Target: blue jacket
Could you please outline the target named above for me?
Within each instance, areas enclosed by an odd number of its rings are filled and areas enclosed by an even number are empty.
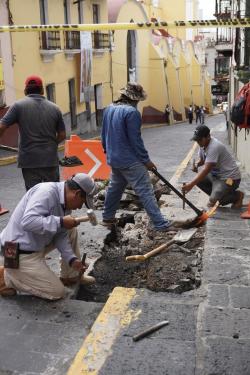
[[[125,104],[112,104],[105,109],[104,113],[102,129],[102,143],[104,150],[107,155],[107,163],[114,168],[126,168],[139,161],[145,164],[150,161],[148,153],[144,145],[141,135],[141,116],[139,111],[132,106]]]

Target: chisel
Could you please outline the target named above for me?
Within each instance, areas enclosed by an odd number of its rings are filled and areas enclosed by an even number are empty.
[[[155,325],[150,327],[145,330],[134,336],[133,337],[133,341],[138,341],[152,333],[153,333],[163,327],[169,324],[169,321],[163,321]]]

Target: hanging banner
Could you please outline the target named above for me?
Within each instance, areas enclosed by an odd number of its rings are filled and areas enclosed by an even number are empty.
[[[0,57],[0,90],[4,90],[4,84],[3,71],[3,67],[2,60]]]
[[[177,21],[169,23],[165,21],[157,22],[142,22],[120,23],[89,24],[61,24],[39,25],[14,25],[0,26],[0,32],[23,32],[46,31],[94,31],[105,30],[109,31],[118,30],[129,30],[152,29],[188,29],[211,28],[221,27],[224,28],[241,28],[250,27],[250,18],[242,18],[240,19],[236,18],[234,19],[230,19],[218,20],[214,19],[210,20]]]
[[[89,94],[91,84],[92,62],[92,37],[91,32],[81,32],[80,34],[81,50],[81,62],[80,95],[80,102],[84,102],[84,101],[88,102],[90,101]]]

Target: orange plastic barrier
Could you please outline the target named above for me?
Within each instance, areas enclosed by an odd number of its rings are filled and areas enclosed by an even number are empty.
[[[64,180],[68,179],[73,175],[77,173],[86,173],[93,178],[98,179],[104,180],[109,178],[110,174],[110,168],[106,162],[106,156],[104,153],[101,142],[100,140],[83,140],[76,135],[72,135],[70,139],[65,142],[65,156],[69,157],[72,156],[76,156],[82,161],[83,165],[72,167],[63,167],[62,175]]]

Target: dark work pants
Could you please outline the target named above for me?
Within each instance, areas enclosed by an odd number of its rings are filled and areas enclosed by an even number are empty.
[[[27,191],[34,186],[39,183],[44,182],[59,182],[60,178],[59,171],[59,167],[57,166],[55,167],[35,168],[22,168],[22,172],[25,184],[26,189]]]
[[[217,200],[218,201],[219,201],[222,206],[232,203],[236,202],[238,198],[238,195],[236,190],[239,186],[241,180],[239,179],[234,181],[232,186],[228,185],[227,185],[225,180],[221,180],[215,177],[210,174],[208,174],[197,186],[203,191],[210,196],[209,200],[211,204],[215,204]]]

